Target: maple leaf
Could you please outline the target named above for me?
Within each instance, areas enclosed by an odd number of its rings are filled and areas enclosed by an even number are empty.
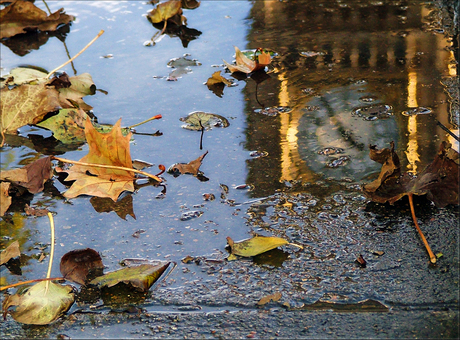
[[[438,153],[432,163],[425,168],[419,175],[415,177],[408,173],[401,173],[400,161],[397,155],[394,151],[394,142],[391,142],[391,149],[378,149],[374,146],[370,146],[370,158],[373,160],[382,164],[382,168],[378,178],[374,181],[363,186],[363,191],[367,197],[376,202],[383,203],[388,202],[392,204],[404,196],[408,196],[412,217],[416,228],[424,244],[432,263],[436,263],[436,258],[418,224],[413,203],[413,195],[426,195],[437,207],[442,208],[449,204],[458,204],[459,167],[458,162],[459,155],[455,150],[451,149],[451,145],[445,141],[441,143]]]
[[[398,156],[394,151],[394,143],[391,141],[391,149],[378,149],[374,146],[370,146],[370,158],[382,164],[382,168],[378,178],[374,181],[363,186],[364,193],[373,201],[383,203],[388,202],[392,204],[404,196],[410,194],[419,195],[423,195],[427,194],[427,198],[434,202],[439,209],[449,204],[458,204],[458,178],[459,174],[458,169],[458,154],[455,150],[451,149],[451,145],[445,142],[441,143],[438,153],[432,163],[425,168],[419,175],[415,177],[408,173],[402,173]]]
[[[55,31],[60,24],[67,24],[74,20],[73,16],[65,14],[62,8],[48,16],[44,11],[35,6],[32,2],[19,0],[17,0],[0,11],[0,39],[11,37],[18,34],[22,34],[32,30],[47,31]]]
[[[99,167],[90,165],[81,165],[75,164],[68,170],[55,169],[59,172],[63,171],[69,174],[65,181],[71,181],[75,180],[70,189],[65,192],[64,196],[70,198],[85,194],[100,197],[110,197],[114,202],[123,191],[134,191],[134,172],[119,169]],[[122,167],[133,169],[130,153],[129,144],[132,133],[124,136],[120,127],[121,123],[120,118],[109,133],[99,133],[93,126],[89,118],[87,118],[85,126],[85,134],[89,147],[89,151],[87,155],[81,158],[79,162]]]
[[[248,74],[261,69],[270,64],[271,60],[271,56],[268,52],[261,50],[263,51],[259,54],[256,53],[260,50],[258,49],[254,55],[254,60],[247,57],[238,47],[234,46],[236,54],[236,66],[230,64],[223,60],[228,69],[232,72],[240,72]]]

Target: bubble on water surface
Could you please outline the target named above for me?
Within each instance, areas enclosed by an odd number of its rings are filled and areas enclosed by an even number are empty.
[[[269,107],[262,109],[255,109],[254,112],[256,113],[260,113],[269,116],[276,116],[281,113],[288,113],[292,111],[292,108],[291,108],[287,106],[280,106],[278,107]]]
[[[342,148],[330,147],[326,147],[317,152],[320,155],[324,155],[328,156],[331,155],[340,154],[344,153],[344,149]]]
[[[393,115],[393,108],[391,105],[383,104],[377,104],[361,107],[356,108],[352,110],[352,116],[357,116],[369,121],[373,121],[374,120],[387,118]]]

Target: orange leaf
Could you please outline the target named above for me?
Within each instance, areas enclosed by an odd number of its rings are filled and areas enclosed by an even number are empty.
[[[84,194],[101,197],[110,197],[114,202],[123,191],[134,191],[134,173],[126,170],[99,167],[88,165],[74,165],[68,170],[64,170],[70,174],[65,181],[70,181],[75,180],[71,187],[64,195],[69,198]],[[120,118],[109,133],[99,133],[93,126],[89,118],[87,118],[85,126],[85,133],[89,148],[89,153],[79,161],[94,164],[109,165],[129,168],[133,168],[130,154],[129,143],[132,133],[123,136],[120,126],[122,121]]]

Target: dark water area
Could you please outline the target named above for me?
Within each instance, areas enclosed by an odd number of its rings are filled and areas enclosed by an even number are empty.
[[[125,304],[79,301],[70,310],[71,315],[49,327],[20,326],[10,317],[0,326],[5,337],[54,337],[63,333],[75,338],[109,337],[245,337],[253,327],[244,324],[242,333],[209,330],[231,328],[231,318],[218,328],[216,320],[244,311],[275,313],[285,310],[314,318],[330,313],[343,333],[331,329],[331,338],[421,336],[456,337],[458,330],[458,230],[443,227],[458,220],[458,207],[439,210],[422,197],[416,200],[416,210],[431,245],[440,258],[437,266],[431,266],[411,219],[406,199],[392,206],[369,203],[361,191],[361,185],[376,178],[382,166],[369,158],[369,144],[382,148],[394,141],[403,169],[417,176],[434,158],[442,141],[449,141],[457,151],[459,143],[445,129],[458,136],[459,111],[458,90],[458,27],[448,20],[452,7],[429,1],[202,1],[197,9],[184,9],[188,29],[163,35],[151,47],[149,41],[161,28],[153,27],[144,15],[154,7],[144,1],[84,1],[48,2],[51,12],[62,7],[77,19],[58,34],[42,34],[19,41],[1,40],[1,76],[20,65],[32,65],[50,70],[72,57],[102,29],[106,32],[74,62],[62,69],[70,75],[90,73],[99,91],[86,99],[99,123],[114,124],[121,117],[123,126],[130,126],[159,113],[163,118],[138,127],[130,143],[131,157],[155,164],[147,172],[156,173],[156,166],[190,162],[208,151],[200,168],[207,182],[190,175],[164,174],[166,193],[159,187],[147,186],[122,196],[116,204],[85,196],[67,200],[61,195],[67,188],[56,180],[41,193],[16,201],[1,221],[0,250],[16,239],[20,242],[22,275],[16,275],[1,267],[1,285],[45,276],[50,248],[49,219],[24,215],[24,204],[53,211],[57,232],[52,276],[60,276],[58,261],[68,251],[90,247],[101,253],[107,271],[118,269],[123,259],[138,258],[176,262],[176,268],[146,296]],[[88,153],[88,145],[65,145],[55,140],[50,131],[30,125],[9,136],[0,152],[2,171],[20,167],[48,154],[78,160]],[[226,237],[238,240],[257,235],[278,236],[303,246],[303,250],[285,246],[249,259],[227,262]],[[223,60],[233,61],[236,46],[243,50],[262,48],[272,50],[275,56],[266,70],[242,79],[225,71]],[[182,128],[184,117],[197,110],[223,116],[230,124],[205,131],[200,145],[200,132]],[[236,84],[215,94],[204,83],[216,70]],[[341,312],[365,314],[370,326],[357,333]],[[301,324],[307,337],[323,337],[324,320],[314,324]],[[256,304],[261,298],[280,291],[283,298],[264,307]],[[361,253],[368,265],[362,269],[355,261]],[[122,313],[139,307],[139,319]],[[184,324],[167,318],[184,313]],[[260,337],[271,337],[277,332],[258,332]],[[428,330],[412,325],[427,323]],[[289,339],[294,333],[280,333]],[[150,319],[157,312],[159,321]],[[46,11],[41,1],[35,4]]]

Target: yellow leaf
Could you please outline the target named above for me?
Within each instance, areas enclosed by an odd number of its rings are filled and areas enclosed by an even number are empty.
[[[290,243],[284,239],[277,237],[273,237],[255,236],[255,237],[237,242],[235,242],[229,237],[227,237],[227,241],[231,249],[231,254],[246,257],[251,257],[260,254],[278,247]]]

